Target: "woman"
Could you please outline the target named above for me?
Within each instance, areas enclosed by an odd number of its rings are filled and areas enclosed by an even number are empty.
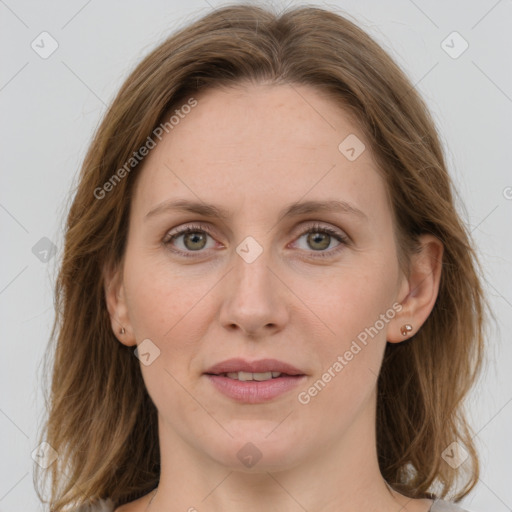
[[[462,403],[482,368],[484,299],[471,238],[454,207],[451,184],[435,126],[420,96],[390,57],[361,29],[337,14],[313,7],[296,8],[278,16],[257,6],[233,5],[212,12],[169,38],[138,65],[121,89],[98,130],[84,162],[80,180],[68,218],[64,256],[56,290],[58,313],[53,334],[57,337],[48,422],[41,438],[59,455],[46,471],[51,480],[50,510],[165,511],[425,511],[465,510],[455,504],[473,489],[479,476],[478,458]]]

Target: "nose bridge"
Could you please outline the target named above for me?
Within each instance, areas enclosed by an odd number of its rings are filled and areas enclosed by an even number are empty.
[[[272,254],[270,248],[264,246],[253,237],[247,237],[235,248],[236,252],[233,256],[233,270],[230,274],[221,314],[222,323],[226,326],[236,325],[244,331],[253,333],[270,325],[275,328],[282,325],[286,318],[286,306],[283,301],[277,278],[271,270],[272,264]]]
[[[236,255],[234,255],[234,261],[233,284],[235,289],[234,293],[242,295],[238,299],[247,304],[251,303],[253,300],[269,302],[273,299],[269,294],[272,290],[271,281],[275,278],[269,268],[272,264],[272,255],[269,246],[265,247],[252,236],[247,236],[236,248]]]

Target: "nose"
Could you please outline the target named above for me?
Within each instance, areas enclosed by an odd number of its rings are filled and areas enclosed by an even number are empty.
[[[244,335],[255,338],[263,338],[282,330],[288,321],[289,314],[287,304],[290,292],[277,272],[270,268],[270,258],[269,251],[264,250],[255,261],[248,262],[237,253],[233,254],[234,266],[224,281],[223,295],[224,299],[220,313],[220,321],[222,326],[231,331],[240,330]]]

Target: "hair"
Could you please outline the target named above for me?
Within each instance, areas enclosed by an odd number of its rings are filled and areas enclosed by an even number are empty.
[[[353,22],[336,13],[312,6],[296,7],[279,14],[257,5],[233,4],[214,11],[182,28],[149,53],[128,76],[98,127],[83,162],[65,230],[65,246],[55,286],[55,318],[45,357],[53,356],[50,397],[45,396],[48,415],[39,440],[48,442],[59,456],[40,476],[41,467],[35,466],[36,490],[42,500],[43,480],[51,478],[50,510],[60,512],[70,506],[109,498],[118,506],[147,494],[158,485],[160,470],[157,412],[142,379],[140,365],[131,348],[120,343],[114,335],[106,305],[104,270],[122,264],[134,183],[142,165],[133,165],[129,176],[117,180],[101,198],[97,192],[125,164],[170,113],[192,95],[216,87],[233,87],[261,83],[311,86],[329,97],[355,119],[366,138],[384,179],[391,206],[400,268],[407,274],[409,258],[418,248],[418,236],[426,232],[438,238],[444,246],[439,292],[433,308],[420,330],[404,343],[387,343],[378,382],[376,431],[378,462],[383,477],[392,488],[411,498],[444,497],[451,493],[457,502],[474,488],[479,476],[479,461],[463,400],[480,375],[484,354],[484,327],[486,302],[480,280],[481,269],[470,233],[455,209],[453,185],[447,171],[439,135],[428,109],[406,75],[379,44]],[[469,454],[465,463],[455,469],[443,460],[442,453],[456,440]]]

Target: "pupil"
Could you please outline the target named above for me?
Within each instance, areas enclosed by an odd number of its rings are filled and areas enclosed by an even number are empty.
[[[321,249],[325,248],[329,245],[328,236],[327,234],[317,233],[313,235],[310,235],[310,239],[311,239],[313,243],[320,243],[321,245]],[[322,243],[322,237],[323,238],[323,242],[325,243]],[[317,239],[320,238],[320,240]]]
[[[198,240],[204,239],[204,235],[197,233],[192,233],[187,235],[187,241],[191,241],[193,245],[194,244],[197,243]],[[204,246],[199,246],[201,247],[193,247],[190,249],[195,250],[202,248]]]

